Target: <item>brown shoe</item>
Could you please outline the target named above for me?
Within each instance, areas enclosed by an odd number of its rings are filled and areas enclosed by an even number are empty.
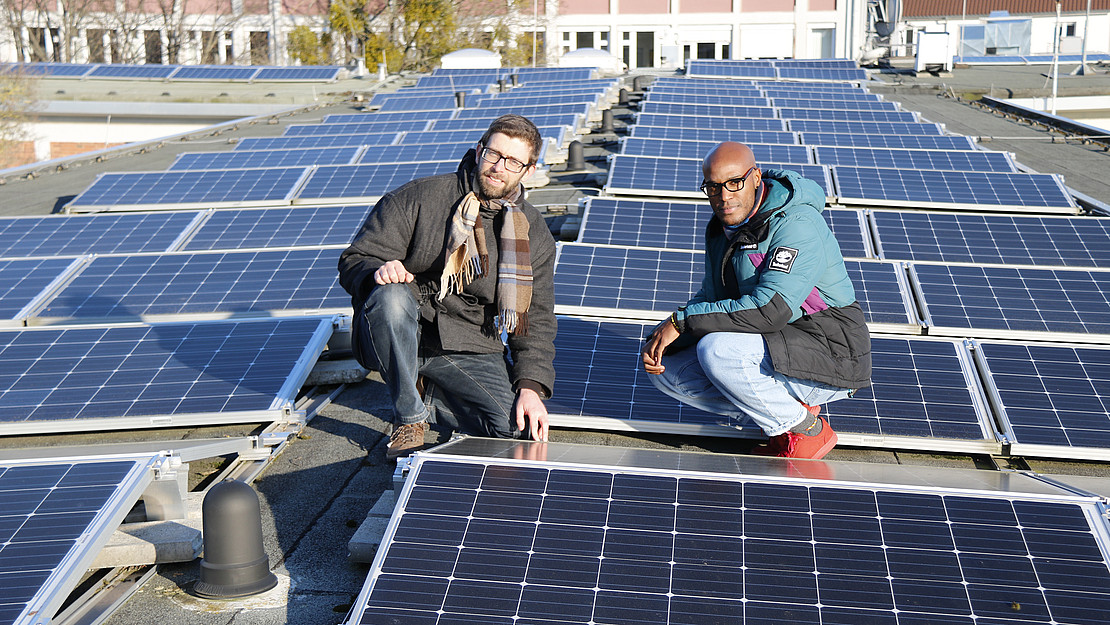
[[[403,424],[394,426],[386,452],[386,460],[392,460],[407,455],[424,447],[425,443],[425,434],[428,430],[428,422],[423,421],[411,424]]]

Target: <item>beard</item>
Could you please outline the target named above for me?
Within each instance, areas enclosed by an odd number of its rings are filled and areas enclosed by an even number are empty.
[[[501,184],[494,183],[487,179],[484,173],[480,171],[477,177],[477,185],[480,197],[489,200],[493,200],[502,199],[514,193],[519,185],[520,176],[515,174],[510,174]]]

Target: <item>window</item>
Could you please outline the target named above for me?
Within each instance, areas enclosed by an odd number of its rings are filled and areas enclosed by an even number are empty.
[[[576,39],[576,48],[580,49],[585,48],[590,48],[594,47],[594,32],[578,32]]]
[[[712,59],[716,58],[716,44],[709,42],[711,43],[697,43],[697,58],[702,59]]]
[[[145,62],[148,64],[163,64],[163,51],[161,35],[161,31],[148,30],[144,32],[145,56]]]

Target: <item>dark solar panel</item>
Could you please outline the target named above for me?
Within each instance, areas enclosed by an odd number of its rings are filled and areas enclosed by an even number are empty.
[[[518,107],[560,104],[586,104],[595,105],[599,104],[601,94],[599,90],[595,90],[591,93],[583,94],[567,94],[560,90],[554,93],[536,93],[532,94],[524,93],[494,94],[476,95],[467,98],[466,106],[482,108],[507,106]]]
[[[153,205],[231,203],[288,201],[308,170],[304,167],[156,172],[141,172],[105,173],[67,205],[68,210],[130,205],[134,206]]]
[[[475,146],[486,130],[474,128],[476,129],[448,130],[413,131],[403,133],[397,145],[411,145],[468,142]]]
[[[66,596],[78,583],[98,550],[116,529],[149,480],[151,459],[129,459],[89,461],[0,461],[0,587],[0,623],[15,624],[42,622],[61,607]]]
[[[454,110],[458,106],[454,94],[446,95],[424,95],[420,97],[413,97],[397,96],[384,98],[380,105],[379,111],[384,112],[448,110]]]
[[[718,145],[719,141],[697,141],[628,137],[622,141],[621,154],[649,156],[667,156],[679,158],[703,158]],[[814,163],[811,150],[808,146],[784,144],[747,143],[753,151],[757,162],[803,163]]]
[[[89,216],[55,216],[0,219],[0,257],[64,256],[70,255],[168,251],[174,243],[197,217],[199,213],[192,211],[93,215]]]
[[[704,128],[691,128],[660,126],[632,125],[629,131],[629,136],[643,138],[651,138],[717,142],[726,141],[737,141],[745,143],[765,143],[794,144],[799,143],[797,133],[782,131],[737,130]]]
[[[77,78],[85,75],[98,65],[71,63],[2,63],[0,67],[0,73],[15,71],[34,76],[45,76],[55,78]]]
[[[342,68],[337,66],[302,66],[300,67],[260,67],[258,73],[252,78],[256,81],[335,81]]]
[[[410,130],[426,130],[430,121],[426,119],[413,119],[411,120],[378,120],[350,123],[292,124],[287,127],[283,135],[285,137],[290,137],[314,135],[348,135],[382,133],[395,133]]]
[[[796,623],[905,625],[1040,622],[1095,625],[1110,606],[1110,599],[1096,590],[1110,583],[1097,507],[1086,500],[862,484],[719,475],[689,471],[642,470],[581,464],[574,466],[510,460],[419,457],[355,609],[352,622],[621,624]],[[794,468],[798,476],[810,475],[807,465]]]
[[[292,167],[322,164],[348,164],[360,153],[360,145],[347,147],[330,147],[275,150],[239,150],[228,152],[188,152],[180,154],[167,171],[256,168]]]
[[[914,149],[963,150],[974,150],[975,144],[969,137],[963,136],[874,134],[866,135],[843,133],[806,132],[801,134],[801,143],[808,145],[845,146]]]
[[[25,310],[48,286],[65,273],[70,266],[75,263],[73,259],[55,258],[0,260],[0,320],[15,320],[26,315]]]
[[[1048,265],[1097,268],[1110,266],[1110,218],[963,214],[898,211],[874,211],[871,216],[878,236],[880,254],[883,258],[916,261],[960,262],[981,264]]]
[[[544,104],[524,106],[518,106],[514,104],[500,104],[484,106],[479,108],[469,108],[460,110],[457,114],[455,119],[485,119],[490,121],[504,114],[513,113],[526,116],[539,126],[533,117],[552,115],[571,115],[576,114],[585,115],[589,113],[591,106],[587,104]]]
[[[109,64],[95,66],[85,77],[90,78],[137,79],[163,79],[168,77],[180,67],[173,65],[143,65]]]
[[[233,151],[252,151],[275,150],[308,149],[330,147],[354,147],[366,145],[387,145],[393,143],[397,138],[400,132],[390,132],[325,135],[312,135],[281,137],[255,137],[242,139],[235,147]]]
[[[453,116],[454,111],[447,110],[427,111],[400,111],[346,114],[338,114],[326,115],[323,119],[323,123],[328,124],[351,123],[358,123],[407,122],[409,126],[414,122],[441,119],[447,119]]]
[[[457,162],[471,149],[475,148],[477,140],[462,142],[443,142],[408,145],[376,146],[367,149],[358,162],[363,163],[409,163],[427,161],[453,161]]]
[[[687,63],[686,76],[727,76],[739,78],[765,78],[774,79],[778,77],[777,71],[769,62],[753,61],[726,61],[692,60]]]
[[[880,96],[855,88],[841,86],[837,87],[816,87],[811,83],[794,86],[799,88],[789,88],[789,85],[781,83],[772,83],[760,87],[761,94],[771,99],[781,99],[798,102],[798,105],[791,105],[800,108],[827,103],[834,105],[826,108],[833,108],[837,104],[847,102],[865,103],[870,102],[881,102]],[[819,96],[818,99],[804,99],[811,96]]]
[[[788,120],[824,120],[862,122],[907,123],[916,123],[920,120],[916,112],[908,111],[870,110],[860,110],[829,108],[779,108],[778,112],[781,117]]]
[[[645,92],[645,100],[672,101],[663,98],[703,97],[740,98],[760,98],[766,100],[765,94],[759,89],[753,86],[709,85],[704,85],[692,80],[682,84],[654,82]]]
[[[89,326],[61,329],[50,328],[0,332],[0,421],[6,434],[34,432],[163,427],[188,423],[261,421],[275,419],[275,412],[290,408],[299,387],[332,331],[330,319],[291,318],[236,322],[230,321],[132,326]]]
[[[816,98],[806,99],[779,95],[769,100],[771,105],[783,109],[833,109],[871,111],[900,111],[898,104],[892,101],[881,101],[869,98],[854,97],[850,99]]]
[[[673,103],[707,105],[726,105],[748,107],[762,107],[769,108],[772,104],[768,98],[758,95],[749,96],[731,95],[722,95],[718,93],[710,93],[698,94],[648,91],[644,99],[644,103]]]
[[[679,193],[701,197],[699,186],[702,180],[701,159],[626,155],[617,153],[611,160],[606,190],[612,193],[645,193],[650,192],[668,194]],[[764,171],[772,169],[790,169],[821,184],[827,194],[831,194],[831,186],[826,168],[819,165],[805,164],[764,162],[760,164]]]
[[[636,118],[636,124],[650,126],[667,126],[683,128],[709,128],[743,130],[764,130],[783,131],[787,130],[785,121],[781,119],[769,118],[750,118],[676,115],[652,113],[637,113]]]
[[[868,80],[867,71],[861,68],[829,68],[778,66],[778,77],[783,80],[830,80],[854,82],[860,82]]]
[[[152,315],[227,314],[263,314],[286,311],[344,310],[350,306],[349,297],[338,284],[335,268],[340,249],[296,249],[243,252],[177,254],[97,257],[90,262],[75,280],[67,285],[34,316],[41,318],[93,320],[146,318]]]
[[[307,203],[312,200],[327,199],[348,199],[353,201],[361,199],[375,199],[415,178],[456,171],[460,158],[452,160],[414,163],[370,164],[331,166],[322,166],[316,169],[297,194],[296,199],[298,203]]]
[[[1106,386],[1110,364],[1110,350],[1092,347],[1040,344],[999,343],[984,341],[976,345],[989,373],[986,380],[995,388],[1003,415],[1008,427],[1006,432],[1015,446],[1011,453],[1071,458],[1107,459],[1110,455],[1110,393]]]
[[[199,65],[197,66],[181,66],[172,74],[172,80],[211,80],[248,81],[259,72],[258,67],[248,66],[212,65]]]
[[[913,122],[855,121],[841,120],[806,119],[790,119],[788,123],[789,130],[802,133],[822,133],[856,135],[943,135],[942,128],[936,123]]]
[[[939,265],[916,263],[911,267],[919,286],[931,332],[959,333],[963,336],[1018,336],[1030,332],[1070,333],[1080,336],[1110,334],[1110,320],[1105,313],[1110,306],[1110,273],[1101,271],[983,266]],[[1100,340],[1092,336],[1088,340]]]
[[[474,129],[487,130],[493,118],[501,114],[497,113],[492,117],[483,117],[437,120],[432,122],[426,130],[451,130]],[[553,126],[566,126],[573,129],[584,123],[586,117],[581,113],[528,115],[529,119],[538,127]]]
[[[749,106],[679,103],[647,101],[642,103],[640,108],[641,114],[652,114],[686,116],[735,117],[760,118],[771,118],[778,117],[774,109],[769,106]]]
[[[949,150],[926,150],[883,148],[875,147],[860,148],[841,146],[818,146],[814,148],[817,163],[829,165],[842,165],[864,167],[894,168],[920,170],[944,170],[1006,172],[1016,172],[1017,168],[1008,153],[976,150],[955,151]]]
[[[347,245],[372,208],[368,205],[348,206],[298,207],[266,209],[225,209],[212,212],[181,249],[189,251],[330,245]]]
[[[1055,175],[994,172],[927,171],[905,169],[832,166],[839,197],[843,201],[864,201],[871,203],[896,205],[900,203],[921,206],[932,204],[956,204],[982,210],[995,207],[1057,209],[1064,212],[1076,212],[1074,203]]]

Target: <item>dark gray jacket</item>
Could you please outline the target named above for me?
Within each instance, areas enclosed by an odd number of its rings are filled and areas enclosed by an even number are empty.
[[[495,329],[498,239],[503,219],[500,210],[482,209],[490,271],[468,284],[461,294],[448,294],[441,302],[436,299],[445,258],[444,249],[456,205],[473,187],[476,153],[471,149],[463,158],[456,172],[413,180],[381,197],[351,244],[339,257],[339,282],[351,294],[356,316],[375,284],[372,274],[389,260],[400,260],[416,278],[410,285],[420,305],[423,322],[422,345],[440,346],[446,352],[499,353],[506,349]],[[541,214],[525,200],[522,208],[530,223],[530,250],[534,281],[526,335],[507,337],[512,363],[510,379],[514,389],[531,388],[548,398],[554,383],[554,338],[556,334],[553,285],[555,242]]]

